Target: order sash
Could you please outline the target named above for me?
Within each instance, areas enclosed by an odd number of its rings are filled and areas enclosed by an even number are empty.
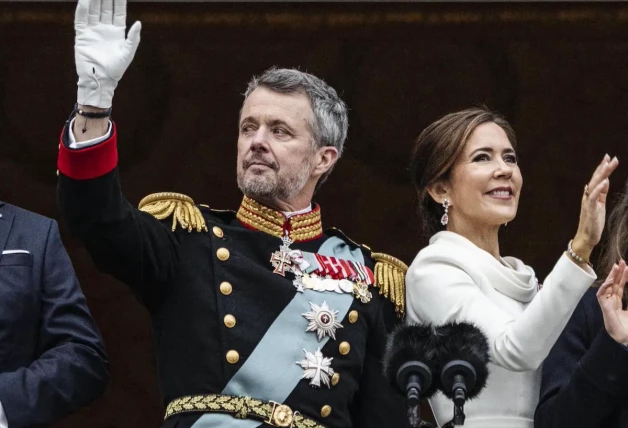
[[[326,344],[329,338],[325,336],[319,343],[315,332],[306,332],[308,321],[301,314],[311,311],[310,302],[320,305],[325,300],[329,307],[337,311],[338,320],[344,319],[354,299],[354,295],[331,292],[318,292],[307,289],[303,292],[297,292],[295,296],[273,323],[249,357],[224,388],[222,394],[244,396],[283,403],[301,379],[304,370],[296,363],[304,359],[303,349],[312,353]],[[200,417],[191,428],[254,428],[263,424],[259,421],[248,419],[237,419],[228,414],[216,413],[207,413]],[[345,242],[336,237],[331,237],[323,243],[318,252],[324,255],[365,263],[360,249],[351,250]]]

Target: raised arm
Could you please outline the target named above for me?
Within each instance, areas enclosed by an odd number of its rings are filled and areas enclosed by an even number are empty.
[[[429,322],[437,325],[457,321],[471,322],[478,326],[488,336],[492,362],[511,371],[523,371],[536,369],[548,354],[582,295],[596,278],[580,268],[565,256],[561,258],[554,269],[555,279],[553,284],[545,284],[543,288],[522,313],[516,316],[511,314],[487,296],[481,287],[490,287],[490,284],[478,284],[477,261],[464,252],[458,253],[454,249],[446,255],[423,257],[410,266],[407,278],[409,313],[416,314],[420,321]]]
[[[603,231],[606,219],[606,203],[610,185],[609,177],[615,170],[619,164],[617,157],[611,158],[607,153],[595,170],[590,180],[585,186],[584,192],[582,197],[579,224],[576,234],[570,246],[568,253],[571,259],[585,269],[592,251],[599,242]]]
[[[126,23],[126,0],[79,0],[75,15],[75,60],[78,77],[77,108],[74,137],[79,143],[95,139],[106,135],[109,125],[109,118],[107,114],[111,109],[113,95],[119,81],[130,64],[139,45],[141,25],[140,21],[134,22],[125,39]],[[103,116],[95,118],[90,116]]]
[[[499,284],[490,284],[483,273],[482,269],[492,269],[488,262],[474,252],[456,245],[450,245],[450,250],[434,251],[428,247],[427,252],[419,256],[409,269],[407,281],[409,306],[417,318],[437,324],[455,321],[470,321],[481,327],[489,338],[493,363],[517,372],[538,368],[559,336],[580,299],[595,279],[595,274],[587,263],[592,250],[599,241],[605,224],[606,200],[609,188],[609,177],[618,165],[618,160],[606,155],[593,173],[582,198],[579,227],[569,251],[565,252],[546,279],[543,288],[519,315],[515,316],[487,296]]]
[[[121,190],[117,166],[118,157],[116,128],[108,119],[114,90],[119,80],[131,61],[139,43],[140,22],[135,22],[125,39],[126,0],[80,0],[76,9],[75,24],[76,36],[75,51],[78,80],[78,110],[76,116],[67,123],[62,134],[58,163],[59,172],[58,201],[63,218],[71,230],[84,244],[100,270],[113,275],[130,286],[146,304],[151,305],[163,298],[166,285],[176,269],[178,244],[174,234],[152,216],[138,210],[126,200]],[[106,117],[96,118],[86,117],[85,111],[96,112]]]

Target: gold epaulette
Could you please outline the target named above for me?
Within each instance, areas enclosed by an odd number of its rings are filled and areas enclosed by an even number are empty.
[[[381,253],[372,253],[371,256],[375,262],[374,272],[375,282],[375,286],[380,289],[379,293],[391,300],[395,305],[395,309],[399,318],[403,318],[405,314],[405,275],[409,267],[400,260],[387,254]]]
[[[149,213],[161,221],[172,215],[172,231],[174,232],[178,223],[183,229],[187,229],[189,233],[194,229],[199,232],[208,230],[203,216],[198,207],[196,207],[193,200],[188,196],[183,194],[170,192],[161,192],[148,195],[141,200],[138,207],[140,210]]]

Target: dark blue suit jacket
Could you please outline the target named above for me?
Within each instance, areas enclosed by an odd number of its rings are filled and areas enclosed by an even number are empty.
[[[544,363],[540,398],[535,417],[535,428],[628,428],[628,349],[611,338],[604,328],[602,312],[596,297],[597,289],[589,289],[575,310],[569,322]]]
[[[70,261],[61,241],[57,225],[55,221],[5,203],[0,202],[0,326],[0,399],[10,428],[28,427],[53,421],[72,412],[92,401],[104,392],[108,379],[108,365],[101,336],[90,314]]]

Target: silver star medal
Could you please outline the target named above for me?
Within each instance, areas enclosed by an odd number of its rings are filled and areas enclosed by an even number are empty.
[[[331,389],[330,380],[335,372],[330,366],[333,359],[324,357],[319,347],[315,353],[311,353],[304,350],[305,359],[296,363],[301,366],[304,370],[302,377],[302,379],[311,379],[310,384],[313,387],[321,387],[321,382]]]
[[[325,300],[320,306],[311,302],[310,303],[311,311],[303,314],[302,315],[310,322],[306,330],[308,332],[316,331],[319,343],[327,335],[336,341],[335,333],[337,328],[344,328],[337,320],[338,311],[330,309]]]

